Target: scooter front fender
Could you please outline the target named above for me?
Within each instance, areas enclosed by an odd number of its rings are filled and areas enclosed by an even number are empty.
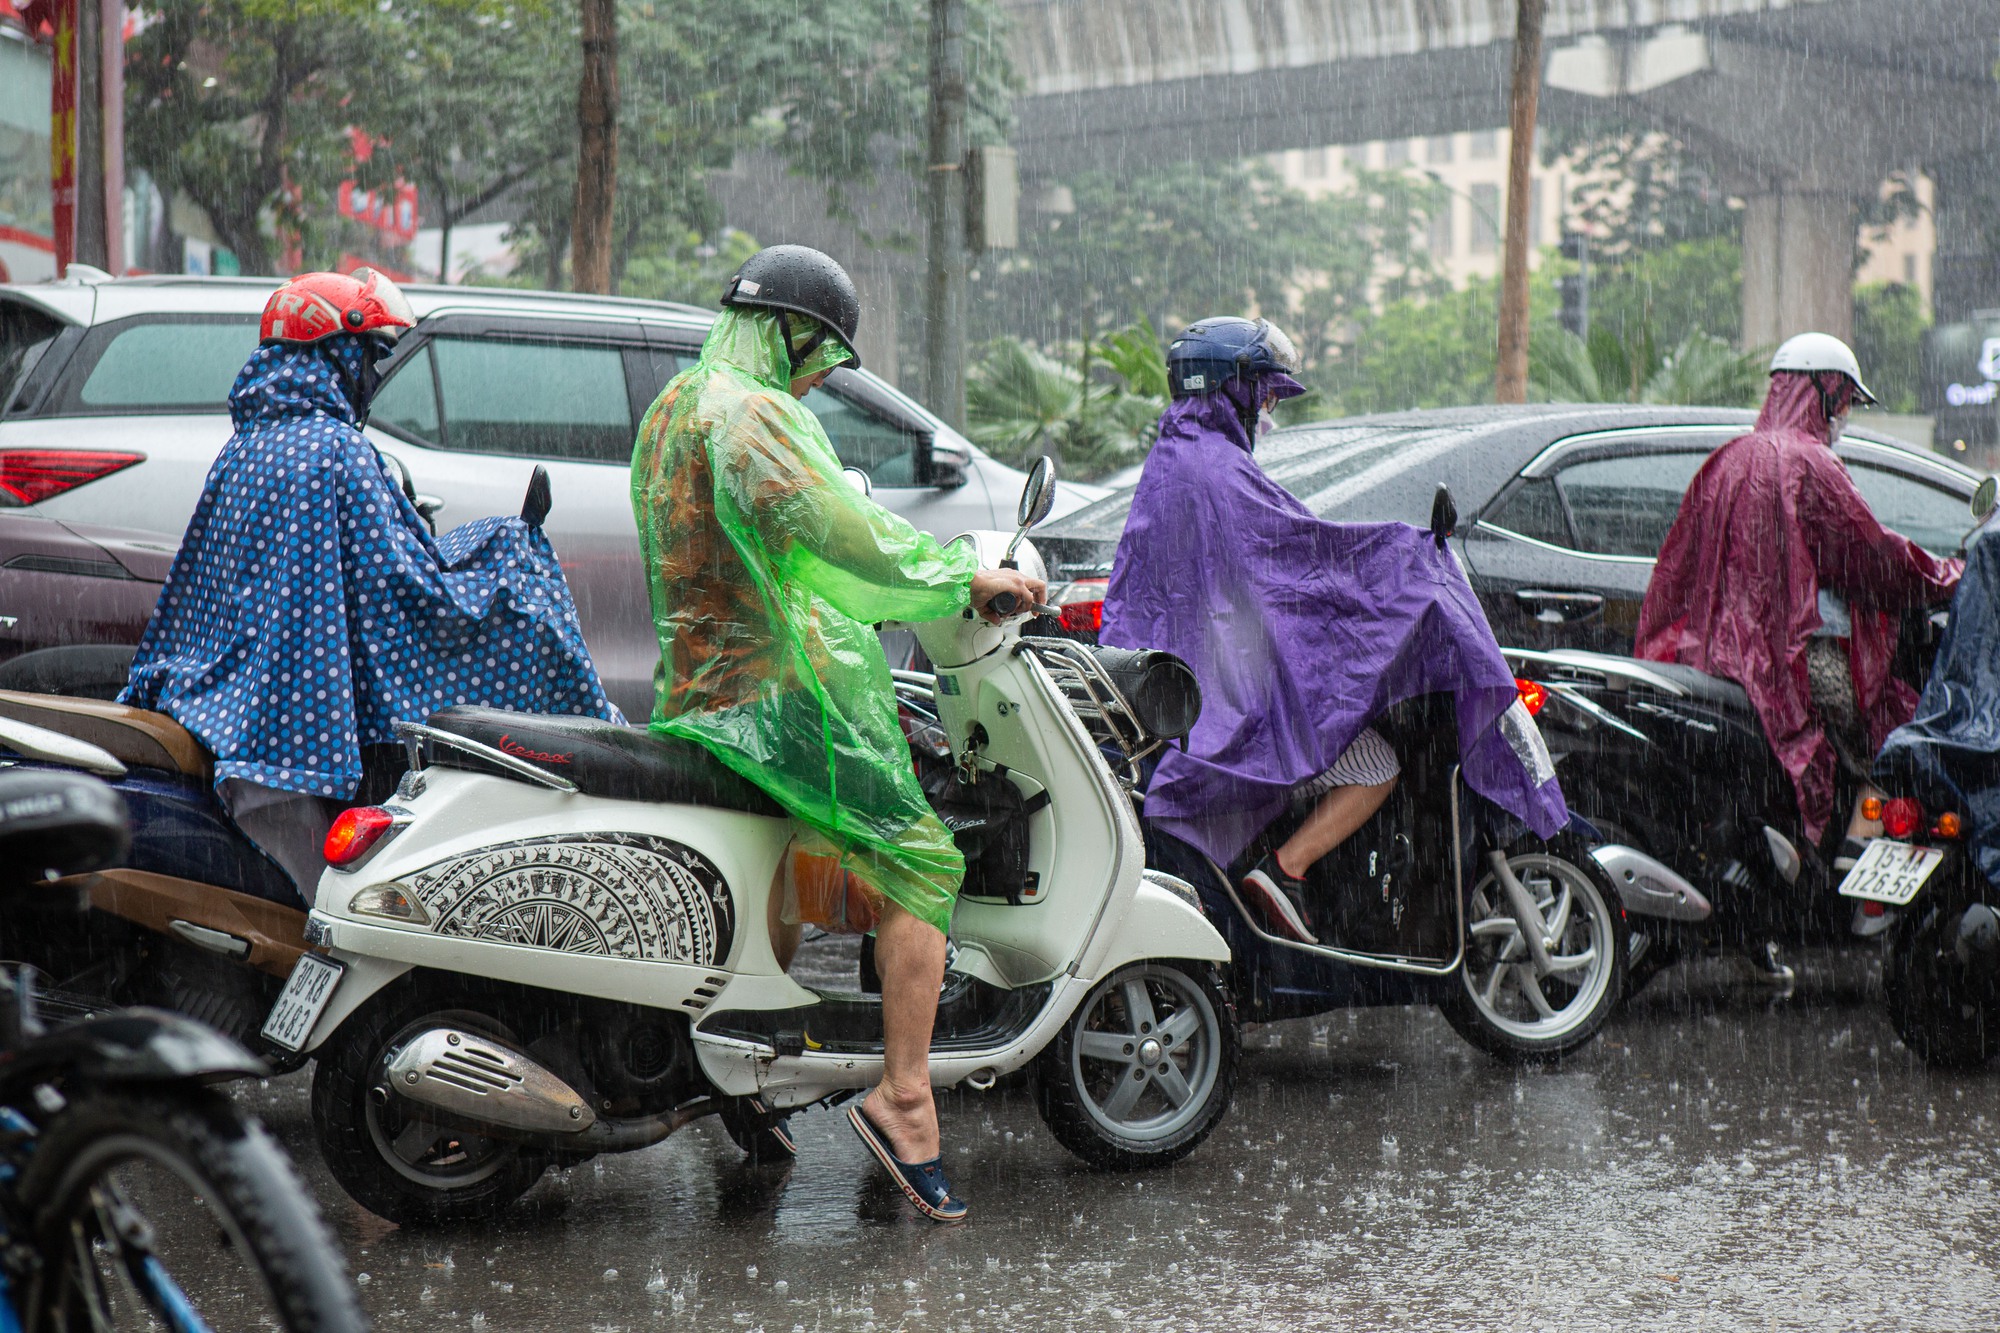
[[[1225,964],[1231,956],[1228,944],[1209,920],[1193,887],[1182,880],[1150,867],[1142,872],[1141,881],[1116,929],[1101,930],[1099,940],[1082,961],[1082,972],[1100,978],[1127,964],[1144,960],[1177,958]]]
[[[335,949],[330,952],[332,957],[345,965],[345,971],[301,1049],[303,1055],[312,1055],[366,1002],[412,969],[412,964]]]
[[[0,1091],[12,1098],[23,1087],[64,1079],[97,1085],[146,1084],[189,1082],[205,1084],[266,1075],[269,1071],[265,1064],[228,1038],[188,1018],[162,1010],[134,1008],[89,1018],[59,1027],[26,1043],[0,1063]]]

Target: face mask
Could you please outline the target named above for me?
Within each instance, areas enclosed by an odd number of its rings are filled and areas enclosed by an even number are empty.
[[[1829,435],[1828,442],[1829,446],[1838,443],[1842,437],[1849,413],[1844,411],[1833,417],[1829,424]]]
[[[1275,420],[1269,409],[1260,409],[1255,426],[1255,438],[1261,440],[1275,429]]]

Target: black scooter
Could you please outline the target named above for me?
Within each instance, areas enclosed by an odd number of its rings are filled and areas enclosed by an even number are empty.
[[[1843,772],[1837,776],[1833,819],[1817,842],[1805,836],[1791,780],[1771,750],[1751,700],[1740,685],[1693,668],[1590,652],[1507,649],[1513,668],[1546,691],[1537,715],[1570,806],[1610,842],[1637,848],[1672,869],[1644,892],[1660,909],[1636,921],[1629,972],[1633,990],[1681,958],[1717,949],[1739,952],[1764,981],[1783,988],[1794,980],[1781,955],[1789,946],[1835,944],[1855,938],[1856,907],[1833,892],[1839,878],[1832,866],[1860,783]],[[1896,664],[1897,674],[1920,686],[1935,654],[1943,614],[1922,609],[1906,616]]]

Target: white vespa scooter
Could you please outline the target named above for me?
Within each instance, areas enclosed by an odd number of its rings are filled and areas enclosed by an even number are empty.
[[[768,927],[774,879],[793,830],[773,802],[694,746],[599,722],[455,707],[406,730],[413,766],[390,805],[346,811],[333,831],[307,938],[325,950],[304,954],[263,1029],[273,1046],[318,1057],[311,1102],[321,1147],[335,1178],[368,1209],[401,1223],[489,1216],[526,1192],[548,1166],[650,1145],[710,1111],[750,1150],[784,1110],[844,1099],[880,1080],[881,997],[807,990],[778,967]],[[1232,1097],[1237,1051],[1234,1015],[1219,969],[1229,952],[1187,884],[1147,868],[1134,810],[1057,674],[1020,636],[1020,617],[996,627],[970,613],[912,627],[938,670],[933,698],[961,780],[1013,783],[1027,827],[1026,872],[1010,885],[970,880],[957,908],[930,1064],[935,1086],[983,1088],[1032,1062],[1041,1112],[1058,1141],[1100,1168],[1165,1165],[1189,1153],[1217,1124]],[[1041,559],[1021,538],[1053,502],[1052,467],[1043,459],[1022,496],[1019,532],[966,534],[989,568],[1012,556],[1036,573]],[[1199,700],[1186,699],[1177,714],[1189,728]]]

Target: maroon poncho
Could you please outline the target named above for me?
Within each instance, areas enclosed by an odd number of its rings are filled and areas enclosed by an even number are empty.
[[[1681,663],[1741,683],[1756,708],[1775,753],[1793,780],[1808,837],[1818,841],[1832,813],[1836,754],[1809,702],[1806,641],[1819,626],[1818,593],[1823,586],[1846,599],[1851,618],[1850,658],[1855,689],[1874,749],[1913,714],[1917,695],[1889,673],[1901,609],[1947,600],[1963,562],[1940,560],[1878,523],[1844,466],[1828,445],[1829,424],[1810,376],[1785,372],[1773,376],[1764,407],[1752,432],[1725,444],[1697,471],[1660,553],[1640,615],[1634,653],[1644,659]]]

